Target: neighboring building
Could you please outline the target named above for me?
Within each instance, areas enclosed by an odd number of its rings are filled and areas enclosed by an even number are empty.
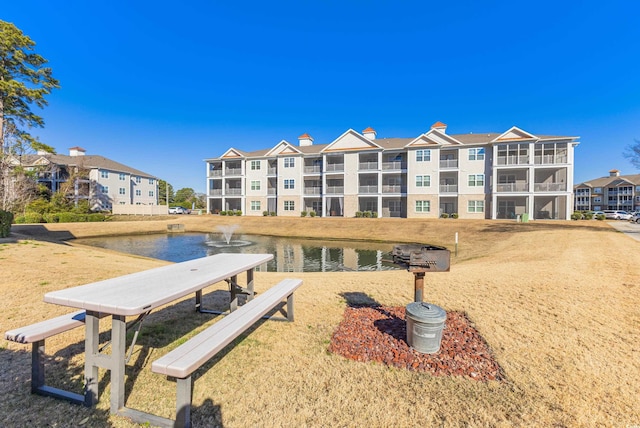
[[[536,136],[514,126],[503,133],[475,133],[451,135],[446,133],[447,125],[437,122],[425,133],[414,138],[377,138],[375,129],[368,128],[360,133],[350,129],[328,144],[313,144],[313,138],[307,134],[301,135],[297,146],[283,140],[270,149],[248,152],[231,148],[218,158],[207,159],[207,208],[210,213],[239,209],[246,215],[260,216],[265,212],[275,212],[280,216],[300,216],[302,211],[313,211],[322,217],[333,216],[354,217],[357,212],[373,211],[381,217],[436,218],[443,213],[458,214],[460,218],[491,219],[510,219],[526,213],[531,219],[569,219],[572,211],[574,152],[578,137],[558,136]]]
[[[85,150],[79,147],[72,147],[68,156],[40,152],[34,155],[12,156],[12,163],[30,169],[36,170],[38,183],[44,184],[53,192],[58,191],[64,183],[70,180],[74,180],[73,193],[75,200],[88,199],[93,210],[111,210],[113,205],[158,205],[158,181],[156,177],[98,155],[85,155]]]
[[[619,210],[632,211],[636,211],[640,210],[640,174],[621,176],[619,170],[614,169],[609,172],[609,176],[591,180],[578,184],[574,188],[574,204],[575,210],[584,211]]]

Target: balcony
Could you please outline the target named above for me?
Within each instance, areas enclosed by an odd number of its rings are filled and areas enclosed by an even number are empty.
[[[242,175],[242,169],[240,168],[226,168],[225,171],[225,176],[238,176]]]
[[[405,162],[401,161],[391,161],[387,162],[383,162],[382,167],[383,170],[400,170],[405,169],[407,168],[407,164]]]
[[[368,161],[366,162],[360,162],[359,165],[359,170],[363,171],[376,170],[378,169],[378,162],[376,161]]]
[[[209,195],[214,196],[221,196],[222,194],[222,189],[210,189],[209,191]]]
[[[277,168],[275,167],[268,167],[267,172],[268,175],[273,175],[277,174]]]
[[[359,186],[359,193],[362,194],[374,194],[378,193],[378,186],[376,185],[363,185]]]
[[[344,192],[344,186],[327,186],[326,191],[327,194],[343,194]]]
[[[383,185],[382,188],[382,193],[406,193],[406,186],[400,185]]]
[[[322,166],[320,165],[313,165],[311,166],[305,166],[304,169],[304,173],[308,174],[321,173],[322,171]]]
[[[534,191],[537,192],[551,192],[566,191],[566,183],[534,183]]]
[[[445,169],[458,168],[458,159],[441,159],[439,163],[439,165],[441,169]]]
[[[327,163],[326,168],[326,172],[344,172],[344,163]]]
[[[518,183],[506,183],[498,184],[496,190],[498,192],[527,192],[528,190],[528,183],[524,182]]]
[[[458,191],[458,185],[456,184],[441,184],[439,187],[439,192],[442,193],[457,193]]]
[[[218,169],[216,170],[210,170],[209,173],[209,177],[221,177],[222,175],[222,170]]]
[[[240,188],[227,188],[225,191],[225,195],[241,195],[242,193],[242,189]]]
[[[305,187],[304,192],[305,195],[320,195],[322,190],[322,187],[315,186],[311,186],[309,187]]]
[[[268,188],[267,191],[267,195],[276,195],[277,193],[277,189],[275,188]]]
[[[567,155],[540,155],[538,156],[534,156],[534,161],[536,165],[555,164],[567,164]]]
[[[497,156],[497,165],[524,165],[529,164],[529,155],[524,155],[518,156],[515,155],[511,156]]]

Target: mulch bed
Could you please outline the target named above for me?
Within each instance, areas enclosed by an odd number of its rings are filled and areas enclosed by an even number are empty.
[[[434,354],[422,354],[411,348],[406,341],[405,307],[362,306],[360,307],[346,307],[344,318],[334,333],[329,347],[329,351],[359,362],[379,362],[387,365],[405,369],[429,373],[435,376],[461,376],[480,381],[503,380],[504,376],[502,369],[495,360],[487,344],[463,312],[448,312],[442,337],[440,350]]]

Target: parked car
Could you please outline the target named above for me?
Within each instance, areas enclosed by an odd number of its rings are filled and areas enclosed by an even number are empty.
[[[635,212],[632,216],[629,221],[637,223],[640,223],[640,212]]]
[[[625,211],[621,210],[605,210],[604,212],[606,219],[623,220],[628,220],[631,218],[631,214]]]
[[[186,214],[187,212],[188,211],[184,208],[179,206],[177,207],[170,207],[168,212],[170,213],[168,214]]]

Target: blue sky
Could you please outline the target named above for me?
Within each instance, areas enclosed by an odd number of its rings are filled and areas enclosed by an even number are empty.
[[[350,128],[360,132],[371,125],[380,137],[416,137],[438,120],[448,124],[448,133],[503,132],[515,125],[533,134],[581,136],[575,159],[575,183],[607,175],[613,167],[625,174],[639,173],[621,153],[640,136],[640,3],[635,1],[529,2],[505,1],[432,2],[422,1],[278,1],[270,2],[162,1],[47,1],[3,2],[0,19],[12,22],[36,42],[36,51],[47,58],[62,86],[49,97],[49,106],[41,112],[47,127],[33,132],[63,155],[72,146],[82,146],[90,154],[102,155],[169,181],[175,189],[189,187],[205,192],[205,159],[222,155],[230,146],[247,151],[271,147],[283,139],[296,144],[298,136],[307,131],[318,144],[328,143]]]

